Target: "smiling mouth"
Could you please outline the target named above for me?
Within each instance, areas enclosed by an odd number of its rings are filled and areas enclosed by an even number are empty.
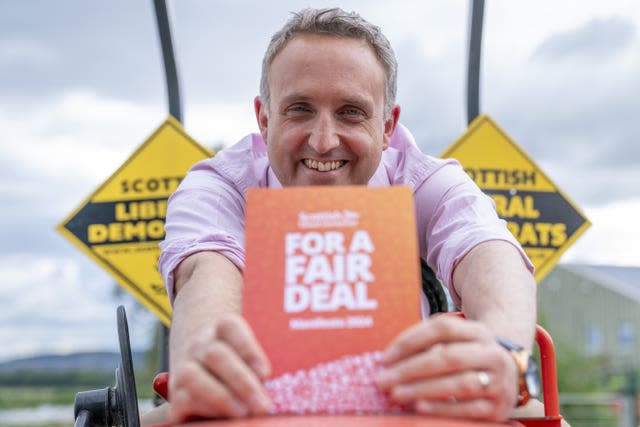
[[[310,169],[316,170],[322,172],[326,172],[335,170],[340,168],[347,163],[345,160],[339,160],[323,162],[315,160],[309,159],[304,159],[303,162],[306,167]]]

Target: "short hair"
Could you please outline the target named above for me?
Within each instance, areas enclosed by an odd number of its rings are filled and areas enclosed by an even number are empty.
[[[268,81],[271,65],[276,55],[284,48],[288,41],[298,34],[321,34],[365,40],[373,49],[383,66],[385,73],[385,94],[384,116],[388,118],[395,103],[397,88],[397,61],[389,40],[385,37],[380,28],[370,23],[354,12],[348,13],[339,8],[330,8],[318,9],[308,8],[295,13],[280,30],[273,35],[263,58],[260,86],[260,97],[267,106],[270,98],[270,91]]]

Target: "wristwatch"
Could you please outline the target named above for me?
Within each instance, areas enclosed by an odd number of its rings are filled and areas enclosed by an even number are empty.
[[[530,353],[521,346],[502,337],[496,337],[497,342],[510,353],[514,360],[518,369],[519,379],[518,378],[519,390],[518,398],[516,406],[522,406],[526,404],[530,398],[534,398],[538,397],[540,390],[540,386],[538,374],[538,368],[536,363]]]

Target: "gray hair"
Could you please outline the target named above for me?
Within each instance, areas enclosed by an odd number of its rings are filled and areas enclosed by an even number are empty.
[[[262,72],[260,84],[260,97],[267,106],[270,98],[268,79],[271,65],[276,55],[283,49],[287,42],[297,34],[303,33],[318,34],[324,34],[339,37],[345,37],[365,40],[372,47],[383,66],[386,75],[385,88],[385,102],[384,111],[385,119],[388,118],[395,103],[397,88],[397,61],[390,43],[379,28],[365,20],[355,12],[348,13],[339,8],[321,9],[314,9],[308,8],[294,14],[284,27],[274,34],[265,53],[262,64]]]

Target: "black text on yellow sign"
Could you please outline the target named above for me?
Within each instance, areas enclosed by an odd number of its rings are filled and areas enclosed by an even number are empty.
[[[128,243],[160,241],[164,238],[164,220],[166,216],[167,198],[161,199],[109,202],[87,203],[73,219],[67,223],[65,227],[86,245],[91,246],[105,244]]]
[[[167,208],[167,199],[177,188],[189,168],[196,162],[213,154],[188,136],[176,120],[169,117],[125,162],[113,175],[109,178],[56,229],[66,237],[114,277],[119,284],[132,294],[167,325],[171,322],[171,308],[157,266],[160,251],[159,246],[165,235],[164,227]]]
[[[498,215],[507,221],[507,226],[512,233],[525,248],[558,249],[565,245],[569,237],[575,233],[583,223],[583,218],[575,212],[568,209],[569,205],[558,193],[540,192],[511,192],[492,190],[484,191],[494,200]]]
[[[443,153],[441,157],[453,157],[460,161],[470,178],[494,201],[498,215],[506,221],[508,228],[520,243],[536,268],[536,279],[540,281],[551,270],[562,254],[590,225],[585,216],[581,213],[523,150],[510,138],[487,116],[483,115],[475,119],[464,134],[448,149]]]

